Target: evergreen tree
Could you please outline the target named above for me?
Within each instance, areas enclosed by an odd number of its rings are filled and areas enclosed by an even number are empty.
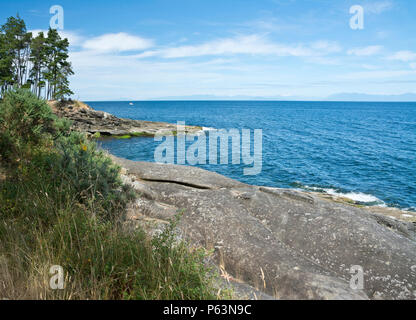
[[[74,74],[72,67],[72,65],[68,60],[69,57],[68,52],[69,43],[68,39],[64,39],[58,43],[58,47],[60,54],[59,53],[60,62],[60,66],[57,78],[55,89],[55,99],[62,99],[68,96],[73,94],[69,87],[69,76]]]
[[[3,96],[4,92],[8,90],[10,86],[14,84],[13,77],[14,79],[12,66],[13,61],[11,56],[8,53],[9,51],[5,35],[0,32],[0,96]]]
[[[69,43],[67,39],[61,39],[58,31],[50,28],[46,38],[43,32],[40,32],[38,36],[32,39],[32,34],[27,32],[25,23],[19,16],[8,18],[6,23],[0,27],[0,98],[8,90],[13,87],[21,87],[31,89],[39,98],[44,87],[45,99],[62,99],[74,93],[69,89],[69,76],[74,74],[71,64],[68,60],[69,57],[68,52]]]
[[[74,74],[70,62],[68,62],[68,51],[69,43],[67,39],[61,39],[57,30],[49,28],[48,35],[46,42],[47,66],[44,76],[48,81],[48,85],[46,95],[47,99],[61,99],[68,95],[73,94],[69,87],[69,82],[68,77]]]
[[[33,87],[32,85],[32,90],[39,98],[41,94],[41,90],[45,85],[45,81],[43,81],[43,71],[46,65],[46,49],[45,45],[46,39],[43,32],[40,32],[38,36],[32,40],[31,46],[31,50],[30,61],[32,65],[32,68],[30,73],[30,77],[32,81]]]
[[[6,54],[10,56],[12,60],[13,74],[15,84],[19,87],[22,87],[27,78],[30,49],[30,45],[32,38],[32,34],[27,32],[25,23],[17,14],[17,17],[10,17],[5,24],[1,27],[1,31],[4,35],[4,38],[6,42]]]

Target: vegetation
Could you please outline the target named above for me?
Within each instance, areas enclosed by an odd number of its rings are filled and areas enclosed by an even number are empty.
[[[130,139],[131,137],[131,135],[122,135],[120,136],[114,136],[114,138],[119,139]]]
[[[43,96],[46,99],[62,99],[74,93],[69,89],[69,82],[68,77],[74,74],[71,64],[68,60],[68,51],[69,43],[67,39],[61,39],[57,30],[49,28],[46,37],[42,31],[35,37],[27,30],[25,22],[18,16],[8,18],[7,22],[0,27],[0,97],[4,95],[9,90],[17,88],[28,88],[39,97]]]
[[[189,249],[183,242],[177,243],[174,236],[175,221],[161,235],[151,238],[140,229],[127,232],[123,226],[123,216],[127,203],[136,196],[130,188],[122,184],[119,175],[119,168],[102,152],[82,134],[70,131],[68,121],[55,118],[47,104],[27,89],[6,92],[0,104],[0,298],[20,299],[219,299],[212,286],[211,271],[203,265],[205,251],[197,249]],[[63,290],[51,290],[49,269],[54,265],[62,266],[65,274],[65,286]]]
[[[134,132],[130,134],[134,137],[154,137],[154,134],[146,132]]]
[[[130,139],[136,137],[154,137],[154,135],[153,133],[145,132],[131,132],[131,133],[124,135],[119,135],[111,136],[111,138],[120,139]],[[93,135],[93,138],[102,138],[101,134],[98,132]]]

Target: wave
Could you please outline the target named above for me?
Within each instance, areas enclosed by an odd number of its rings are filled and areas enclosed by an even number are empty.
[[[370,206],[374,206],[387,207],[386,203],[382,200],[378,198],[373,195],[360,192],[343,192],[334,188],[317,187],[313,186],[303,185],[300,183],[295,183],[298,189],[309,191],[324,193],[336,197],[340,197],[348,199],[358,204]]]
[[[207,127],[202,127],[202,131],[210,131],[217,130],[215,128]]]

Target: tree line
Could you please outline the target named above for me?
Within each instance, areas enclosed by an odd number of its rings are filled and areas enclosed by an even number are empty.
[[[74,74],[71,64],[68,60],[69,57],[68,52],[69,43],[68,39],[62,39],[56,29],[49,28],[46,35],[43,31],[34,37],[32,33],[27,31],[25,22],[18,15],[15,17],[9,17],[6,23],[0,27],[0,98],[8,91],[17,88],[24,88],[29,89],[40,98],[42,97],[48,100],[62,99],[73,94],[69,87],[69,76]]]

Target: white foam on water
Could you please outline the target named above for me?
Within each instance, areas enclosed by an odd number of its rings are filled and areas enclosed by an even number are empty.
[[[318,192],[322,192],[331,195],[331,196],[340,197],[346,198],[358,203],[369,204],[382,207],[387,207],[387,205],[383,201],[376,197],[372,195],[359,192],[351,192],[345,193],[339,192],[336,190],[332,188],[324,188],[304,186],[305,189]]]
[[[344,197],[357,202],[366,203],[383,203],[383,201],[372,195],[361,193],[350,192],[348,193],[339,193],[332,189],[330,189],[326,191],[326,192],[331,195],[337,196]]]
[[[202,131],[210,131],[217,130],[215,128],[207,127],[202,127]]]
[[[213,128],[207,127],[202,127],[202,129],[197,131],[196,134],[196,135],[200,136],[201,135],[206,135],[206,132],[212,131],[217,129]]]

